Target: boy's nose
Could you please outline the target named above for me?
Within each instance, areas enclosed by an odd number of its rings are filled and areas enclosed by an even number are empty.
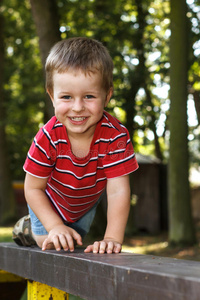
[[[75,99],[73,103],[73,105],[72,110],[76,112],[79,112],[84,110],[84,101],[81,99]]]

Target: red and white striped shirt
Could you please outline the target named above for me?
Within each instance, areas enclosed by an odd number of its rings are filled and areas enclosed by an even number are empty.
[[[49,178],[46,189],[46,193],[51,201],[54,210],[62,217],[64,221],[74,222],[81,218],[97,201],[105,188],[108,179],[125,175],[135,171],[138,167],[133,148],[130,139],[128,131],[118,120],[105,111],[102,118],[97,124],[88,155],[83,158],[76,157],[72,154],[70,143],[65,126],[57,120],[55,116],[50,119],[38,132],[29,150],[24,166],[24,170],[34,176],[44,178]]]

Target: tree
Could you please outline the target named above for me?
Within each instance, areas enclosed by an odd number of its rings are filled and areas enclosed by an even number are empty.
[[[195,241],[194,227],[192,221],[190,201],[189,182],[188,177],[189,161],[187,137],[188,133],[187,116],[187,83],[188,61],[188,47],[187,32],[188,32],[186,15],[187,9],[186,0],[171,0],[171,30],[170,53],[170,61],[171,65],[170,78],[171,95],[170,116],[170,147],[169,170],[169,226],[170,224],[169,238],[170,242],[177,244],[181,243],[186,244],[193,244]]]
[[[4,225],[14,219],[15,215],[15,206],[14,193],[13,193],[11,177],[9,165],[9,161],[7,144],[6,131],[5,133],[6,123],[5,105],[4,98],[4,91],[3,87],[4,83],[4,62],[5,58],[4,39],[4,31],[3,33],[4,25],[4,19],[1,13],[0,15],[0,225]],[[0,8],[2,3],[2,0],[0,0]]]
[[[54,44],[60,40],[59,24],[59,20],[57,12],[57,5],[55,0],[50,0],[52,1],[46,0],[41,1],[39,0],[30,0],[33,17],[36,27],[39,38],[40,53],[43,67],[44,69],[46,59],[51,48]],[[46,100],[45,113],[45,121],[51,118],[53,114],[53,107],[51,103],[50,99],[47,94]]]
[[[80,1],[48,0],[41,1],[37,0],[4,0],[1,12],[4,16],[5,26],[4,42],[5,48],[4,112],[4,130],[7,139],[11,173],[14,179],[22,180],[24,175],[22,168],[27,152],[33,137],[45,120],[52,116],[53,109],[49,99],[45,100],[44,81],[42,75],[45,60],[51,46],[60,39],[76,36],[88,36],[102,41],[108,48],[114,61],[114,95],[109,105],[109,111],[118,118],[128,127],[133,138],[135,150],[143,154],[153,154],[168,162],[168,143],[169,129],[168,125],[169,103],[168,95],[162,91],[169,85],[169,0],[162,1],[142,0],[128,0],[92,1],[84,0]],[[196,101],[196,107],[199,112],[199,70],[198,51],[199,31],[198,10],[199,0],[195,0],[190,6],[188,17],[191,24],[191,29],[187,34],[190,40],[190,72],[189,76],[190,90]],[[198,150],[192,152],[199,154],[199,130],[194,135],[195,146]],[[164,123],[163,137],[158,130],[158,124],[160,120]],[[198,163],[195,155],[192,161]],[[185,106],[185,99],[180,103]],[[184,128],[181,126],[181,136]],[[163,122],[162,115],[166,116]],[[186,132],[184,138],[188,139]],[[154,92],[159,88],[159,93]],[[191,133],[194,128],[189,128]],[[176,62],[181,58],[180,54]]]

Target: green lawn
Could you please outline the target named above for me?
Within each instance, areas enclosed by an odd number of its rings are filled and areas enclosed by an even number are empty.
[[[0,227],[0,242],[12,242],[12,227]]]

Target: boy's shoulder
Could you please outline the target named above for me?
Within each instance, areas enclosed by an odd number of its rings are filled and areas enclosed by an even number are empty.
[[[63,128],[63,124],[58,121],[56,117],[57,116],[54,116],[45,124],[44,125],[42,128],[48,132],[52,132],[51,131],[56,129],[59,128]]]
[[[103,117],[101,121],[101,127],[109,128],[111,130],[109,130],[110,132],[118,134],[119,133],[127,133],[127,128],[116,118],[110,114],[108,112],[104,111]]]
[[[48,122],[41,127],[37,135],[37,139],[43,138],[45,136],[49,141],[54,143],[55,142],[59,140],[61,140],[66,143],[67,143],[66,131],[64,125],[60,122],[57,120],[56,116],[53,116]]]

